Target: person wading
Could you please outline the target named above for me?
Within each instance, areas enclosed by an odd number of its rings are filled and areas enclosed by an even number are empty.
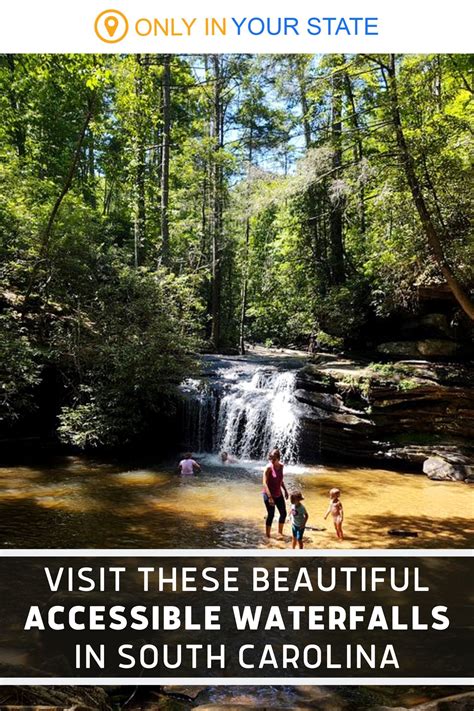
[[[288,492],[283,481],[283,465],[280,460],[280,451],[274,448],[269,455],[269,461],[263,473],[263,498],[267,510],[266,527],[266,536],[270,538],[271,529],[276,507],[279,512],[279,516],[278,531],[281,536],[283,533],[283,527],[286,520],[286,510],[285,499],[288,499]]]

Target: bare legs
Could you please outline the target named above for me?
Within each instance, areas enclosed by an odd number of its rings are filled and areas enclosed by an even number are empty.
[[[299,549],[303,549],[303,539],[299,540],[295,537],[293,537],[292,540],[292,548],[294,549],[296,548],[296,544],[298,544]]]

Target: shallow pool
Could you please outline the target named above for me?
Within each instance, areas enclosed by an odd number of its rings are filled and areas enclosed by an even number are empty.
[[[290,526],[286,524],[284,539],[277,539],[275,522],[273,536],[268,542],[263,535],[265,511],[261,493],[262,463],[249,461],[223,466],[214,455],[201,457],[202,475],[186,478],[178,476],[174,463],[142,467],[90,461],[85,458],[65,457],[43,465],[0,468],[0,547],[77,548],[243,548],[271,546],[288,547]],[[448,548],[472,546],[474,539],[472,520],[474,511],[472,491],[467,484],[429,481],[425,476],[374,469],[318,466],[304,467],[293,466],[286,469],[285,480],[289,489],[302,489],[309,516],[305,545],[312,548],[392,548],[397,547]],[[337,542],[330,519],[323,521],[328,491],[334,486],[340,487],[345,511],[345,541]],[[391,528],[418,532],[417,538],[404,538],[387,534]]]

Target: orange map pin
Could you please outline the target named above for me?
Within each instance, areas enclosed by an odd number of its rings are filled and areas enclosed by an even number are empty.
[[[101,12],[96,18],[94,25],[94,29],[97,36],[102,42],[113,44],[122,40],[128,34],[129,24],[127,18],[121,11],[110,8]]]
[[[111,15],[105,19],[104,23],[107,31],[110,37],[113,37],[118,27],[119,23],[118,19],[115,16]]]

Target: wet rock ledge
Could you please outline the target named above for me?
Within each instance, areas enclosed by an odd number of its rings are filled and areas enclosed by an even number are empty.
[[[342,460],[364,463],[376,463],[423,472],[432,479],[474,482],[474,371],[470,365],[428,362],[423,360],[401,360],[390,363],[372,363],[325,354],[318,354],[313,357],[313,362],[298,371],[295,396],[299,405],[302,423],[301,434],[301,458],[306,461]]]

